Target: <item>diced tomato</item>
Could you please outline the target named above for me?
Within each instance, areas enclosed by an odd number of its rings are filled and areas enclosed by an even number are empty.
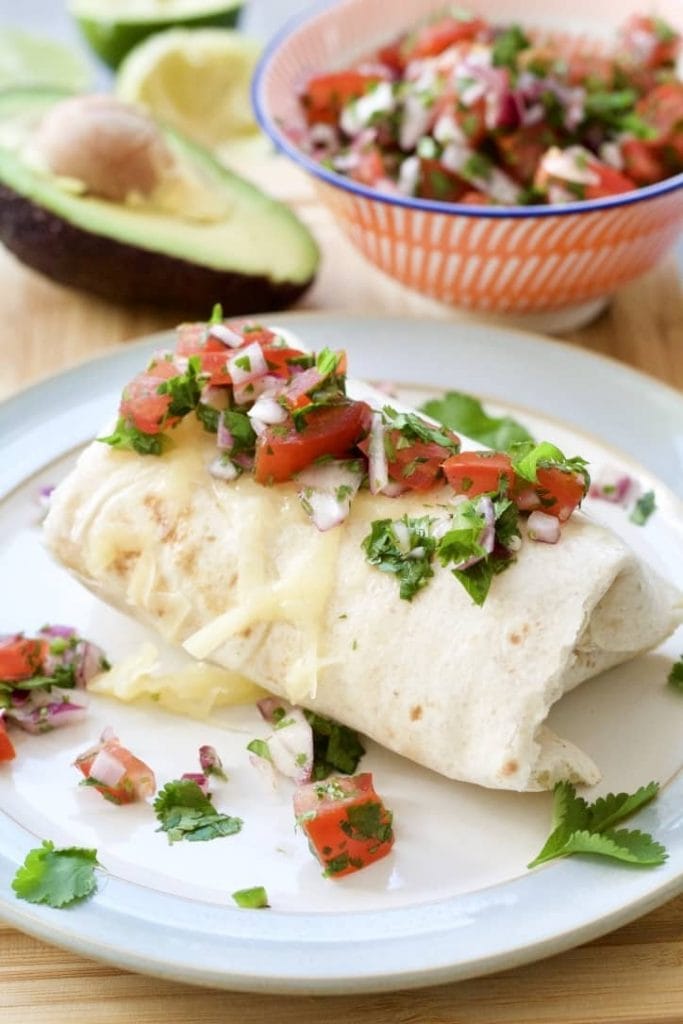
[[[681,36],[660,19],[648,15],[634,14],[621,29],[621,43],[626,56],[632,63],[653,69],[674,64],[681,47]],[[648,47],[642,45],[649,35],[652,45]]]
[[[176,417],[167,418],[168,408],[171,402],[171,396],[158,393],[158,387],[164,381],[180,374],[181,370],[171,361],[162,359],[155,362],[146,370],[137,375],[124,389],[119,409],[121,416],[132,423],[135,428],[142,432],[153,435],[159,433],[167,426],[172,426],[179,421]]]
[[[660,145],[671,142],[674,137],[683,131],[683,82],[675,81],[660,84],[639,100],[636,106],[636,112],[657,135],[648,142],[653,145]]]
[[[74,763],[91,785],[95,789],[106,799],[116,804],[127,804],[150,797],[155,792],[156,784],[154,773],[146,763],[136,757],[126,748],[122,746],[116,738],[112,738],[79,756]],[[101,752],[119,764],[122,770],[122,774],[115,784],[106,784],[93,777],[91,772],[97,758]]]
[[[15,749],[7,733],[3,716],[0,713],[0,762],[7,762],[13,760],[16,755]]]
[[[421,158],[416,194],[421,198],[446,202],[455,202],[459,200],[466,188],[465,183],[456,175],[449,171],[436,159]]]
[[[297,822],[306,834],[311,850],[323,866],[325,877],[338,878],[363,868],[387,855],[391,850],[394,840],[391,812],[387,810],[374,788],[372,773],[363,773],[356,776],[332,776],[321,782],[316,782],[299,787],[294,796],[294,808]]]
[[[522,127],[513,132],[501,135],[495,139],[504,167],[517,181],[524,185],[532,185],[537,168],[545,151],[557,141],[553,129],[543,123]]]
[[[321,122],[335,124],[344,106],[351,101],[365,94],[369,88],[382,80],[379,74],[367,74],[354,70],[348,70],[313,77],[308,81],[302,100],[308,122],[312,124]]]
[[[395,74],[399,74],[404,70],[406,63],[402,51],[403,36],[401,39],[393,43],[388,44],[376,51],[373,59],[387,67]]]
[[[377,147],[373,146],[362,151],[359,155],[359,159],[357,165],[351,170],[350,175],[353,179],[363,184],[373,186],[385,177],[385,169],[381,151]]]
[[[228,348],[217,338],[207,337],[207,329],[205,324],[182,324],[178,331],[178,340],[176,346],[176,354],[185,357],[196,356],[200,357],[201,371],[210,374],[209,384],[213,386],[227,385],[231,383],[231,378],[226,366],[228,360],[232,354],[232,350]]]
[[[314,409],[305,416],[305,423],[299,431],[292,422],[268,428],[257,440],[255,459],[255,480],[262,484],[284,482],[322,456],[341,458],[351,453],[354,446],[366,436],[370,428],[373,410],[364,402],[346,402],[342,404]]]
[[[49,647],[47,640],[26,638],[20,634],[0,639],[0,681],[9,682],[16,682],[30,678],[41,670],[44,660],[48,653]]]
[[[467,107],[459,101],[451,85],[447,85],[436,100],[432,113],[431,124],[432,129],[443,115],[450,115],[455,120],[471,147],[476,149],[484,140],[487,134],[486,115],[486,100],[483,96]]]
[[[436,56],[454,44],[464,42],[471,42],[487,32],[487,23],[481,19],[474,17],[470,18],[445,16],[423,26],[415,32],[407,36],[402,48],[403,59],[407,62],[411,60]]]
[[[581,53],[574,50],[565,57],[563,61],[566,66],[566,76],[570,85],[575,86],[585,86],[587,80],[597,83],[603,83],[605,88],[611,88],[614,77],[614,63],[610,58],[594,53]]]
[[[292,370],[291,361],[299,358],[306,353],[296,349],[284,347],[264,347],[264,353],[269,370],[273,375],[284,379],[287,379],[292,376]]]
[[[562,522],[566,521],[580,504],[585,494],[586,488],[585,478],[580,473],[555,467],[539,468],[537,470],[537,483],[533,485],[541,501],[541,509],[548,514],[555,516]]]
[[[457,493],[472,497],[486,493],[497,492],[504,480],[511,491],[515,478],[511,459],[503,453],[484,451],[469,451],[453,455],[444,462],[442,468],[448,482]]]
[[[630,191],[636,188],[635,182],[630,178],[608,165],[594,159],[590,164],[590,171],[594,172],[600,179],[596,184],[586,184],[585,189],[585,196],[586,200],[602,198]]]
[[[663,160],[657,149],[645,141],[637,139],[626,139],[621,142],[620,148],[624,163],[624,168],[629,177],[639,185],[647,185],[661,180],[667,176],[667,170]]]

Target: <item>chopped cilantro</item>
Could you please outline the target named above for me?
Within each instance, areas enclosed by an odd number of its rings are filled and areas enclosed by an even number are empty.
[[[616,824],[631,815],[654,799],[659,789],[658,783],[652,782],[633,793],[610,794],[590,804],[576,795],[575,787],[564,780],[555,785],[551,834],[540,852],[528,866],[533,867],[553,859],[579,853],[594,854],[644,866],[654,866],[663,863],[667,856],[666,850],[648,834],[637,830],[613,829]]]
[[[340,822],[341,829],[350,839],[375,839],[381,843],[391,841],[393,837],[392,822],[392,816],[379,802],[371,800],[361,804],[351,805],[346,810],[346,819]]]
[[[517,66],[517,59],[520,52],[531,45],[529,40],[519,25],[512,25],[507,29],[496,34],[492,51],[493,65],[499,67],[507,67],[514,71]]]
[[[35,904],[47,904],[54,908],[62,908],[83,900],[95,892],[97,885],[94,872],[99,867],[96,850],[73,847],[57,849],[51,841],[44,839],[42,846],[29,851],[22,866],[18,869],[12,881],[12,888],[19,898]]]
[[[210,324],[221,324],[223,321],[223,311],[221,303],[215,303],[213,307],[211,317],[209,321]]]
[[[355,772],[359,762],[365,753],[365,749],[360,741],[357,732],[332,720],[305,709],[304,714],[313,731],[314,757],[312,776],[313,780],[323,780],[335,771],[350,775]]]
[[[636,525],[642,526],[646,524],[656,508],[655,492],[651,490],[642,495],[636,502],[634,507],[629,517],[630,521]]]
[[[683,654],[677,662],[673,664],[668,676],[667,681],[669,685],[683,693]]]
[[[218,813],[215,809],[209,797],[205,796],[195,781],[187,779],[170,781],[158,792],[153,805],[160,824],[158,831],[167,832],[169,844],[184,839],[191,841],[205,841],[238,833],[242,826],[242,819]]]
[[[218,409],[202,402],[199,402],[195,410],[196,415],[198,419],[204,427],[205,431],[212,433],[217,433],[219,421],[221,413]]]
[[[370,534],[364,538],[362,545],[369,563],[378,567],[381,571],[396,575],[400,585],[399,592],[402,599],[411,600],[433,575],[431,563],[436,547],[436,542],[430,533],[431,518],[426,516],[411,518],[406,515],[398,521],[399,528],[406,533],[406,545],[401,543],[396,532],[396,524],[389,519],[372,521]]]
[[[496,418],[487,414],[481,404],[475,397],[461,392],[452,391],[445,394],[443,398],[430,400],[421,407],[421,411],[453,430],[460,431],[469,437],[493,449],[500,451],[507,451],[513,443],[534,440],[524,426],[508,416]]]
[[[156,389],[158,394],[170,396],[171,401],[165,416],[182,417],[196,409],[199,403],[202,388],[208,378],[201,372],[201,359],[197,356],[191,356],[188,361],[188,365],[185,372],[170,378],[161,382]]]
[[[588,489],[590,482],[590,477],[586,468],[587,462],[579,456],[568,458],[554,445],[549,442],[543,442],[536,444],[522,442],[511,447],[510,452],[516,474],[532,483],[537,483],[537,472],[539,468],[556,468],[566,472],[571,472],[579,474],[584,478],[584,494]]]
[[[465,178],[472,179],[482,179],[487,180],[491,174],[493,165],[490,159],[483,154],[478,152],[473,152],[467,159],[462,168],[462,173]]]
[[[232,437],[233,443],[230,450],[232,455],[239,452],[253,453],[256,440],[256,434],[247,414],[233,410],[225,410],[222,414],[222,420],[225,427]]]
[[[243,355],[235,358],[234,365],[247,373],[251,371],[251,361],[249,355]]]
[[[428,422],[415,413],[400,413],[389,406],[385,406],[382,411],[382,416],[384,424],[400,433],[403,443],[400,441],[396,444],[396,448],[407,447],[417,442],[434,443],[446,449],[449,453],[454,454],[458,452],[460,448],[459,440],[437,427]],[[390,439],[385,441],[391,448],[392,443]],[[390,457],[392,452],[386,452]]]
[[[652,20],[654,31],[658,41],[666,43],[671,42],[675,42],[679,37],[677,32],[662,18],[654,16]]]
[[[239,890],[232,893],[232,898],[238,907],[248,909],[260,909],[269,908],[268,896],[266,890],[263,886],[257,886],[255,887]]]
[[[317,355],[315,365],[321,377],[328,377],[335,373],[341,361],[341,353],[334,352],[328,348],[323,348]]]
[[[271,753],[267,741],[260,739],[254,739],[248,744],[246,749],[257,756],[269,761],[272,761]]]
[[[120,417],[117,422],[114,432],[110,436],[96,438],[98,441],[116,448],[134,451],[139,454],[148,455],[161,455],[169,442],[168,438],[163,434],[150,434],[140,431],[124,418]]]
[[[345,871],[350,865],[358,869],[363,868],[363,861],[359,858],[353,858],[346,852],[344,852],[326,862],[325,869],[323,873],[324,877],[330,877]]]

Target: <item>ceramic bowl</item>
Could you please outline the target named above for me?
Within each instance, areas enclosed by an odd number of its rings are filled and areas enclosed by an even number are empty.
[[[580,326],[596,316],[616,289],[648,271],[674,243],[683,223],[683,175],[615,197],[550,206],[518,207],[484,207],[403,197],[380,192],[327,169],[298,148],[285,128],[304,124],[297,96],[310,75],[343,67],[407,29],[430,12],[444,9],[442,0],[345,0],[318,6],[285,26],[268,47],[255,74],[252,96],[258,120],[275,145],[313,177],[319,196],[363,255],[406,287],[471,313],[558,330]],[[572,5],[544,0],[472,0],[467,8],[499,24],[517,21],[544,33],[561,34],[600,50],[630,14],[644,11],[642,0],[615,0],[597,5],[593,0],[573,0]],[[645,5],[680,28],[683,24],[683,13],[677,0]]]

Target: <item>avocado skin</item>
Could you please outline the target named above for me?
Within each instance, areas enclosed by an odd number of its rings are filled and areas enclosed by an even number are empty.
[[[267,277],[203,267],[178,258],[124,243],[83,230],[0,184],[0,240],[20,261],[55,281],[92,292],[113,302],[150,304],[204,314],[219,301],[226,316],[281,309],[292,304],[305,293],[312,282],[276,282]]]

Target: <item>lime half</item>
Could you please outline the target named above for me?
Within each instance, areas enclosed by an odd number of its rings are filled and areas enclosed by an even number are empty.
[[[115,86],[118,98],[145,106],[155,118],[206,146],[213,149],[255,132],[257,128],[252,114],[249,93],[252,74],[260,53],[260,44],[236,32],[224,29],[171,29],[148,39],[132,51],[120,67]]]
[[[93,51],[110,67],[116,68],[127,54],[140,42],[155,33],[174,26],[193,28],[212,27],[233,27],[236,23],[242,4],[242,0],[115,0],[69,0],[68,7]]]
[[[77,91],[85,90],[91,82],[91,73],[87,64],[81,56],[58,42],[15,29],[0,29],[0,89],[42,86],[52,86]]]

